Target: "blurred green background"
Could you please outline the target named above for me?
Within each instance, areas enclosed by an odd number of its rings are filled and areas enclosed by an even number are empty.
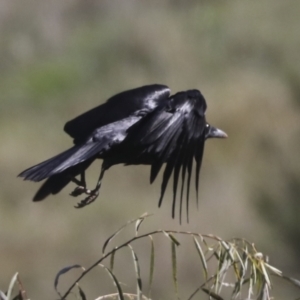
[[[289,275],[300,278],[300,158],[300,23],[299,18],[300,2],[288,0],[238,1],[178,1],[144,0],[70,1],[2,0],[0,4],[0,163],[0,289],[5,290],[12,275],[18,271],[30,299],[56,299],[53,284],[55,274],[65,266],[78,263],[87,267],[101,256],[101,247],[106,238],[127,221],[147,211],[156,215],[143,224],[144,231],[161,228],[187,230],[216,234],[225,239],[237,236],[253,241],[262,252],[269,255],[271,263]],[[114,166],[105,176],[99,199],[93,204],[81,210],[74,209],[77,200],[67,195],[75,187],[70,185],[58,195],[40,203],[30,202],[40,184],[25,182],[16,177],[22,170],[54,155],[70,146],[72,142],[62,129],[66,121],[99,104],[118,92],[150,83],[167,84],[173,92],[193,88],[200,89],[206,98],[208,106],[207,118],[210,123],[226,131],[230,137],[226,140],[211,140],[206,143],[200,186],[200,203],[198,211],[194,200],[190,205],[191,212],[190,223],[179,225],[178,219],[171,220],[171,189],[166,195],[161,209],[157,208],[161,179],[149,186],[149,166]],[[173,299],[168,241],[156,239],[157,261],[152,299]],[[195,264],[188,251],[196,252],[188,241],[179,254],[179,285],[184,300],[201,283],[201,264]],[[89,299],[114,290],[113,285],[103,270],[97,270],[82,282]],[[129,260],[119,259],[120,280],[127,283],[128,290],[134,286],[133,264]],[[274,295],[279,299],[293,299],[300,294],[290,286],[275,284]],[[147,243],[141,247],[142,274],[146,276],[149,252]],[[100,166],[98,161],[88,173],[89,187],[95,184]],[[66,288],[79,273],[75,271],[62,278],[61,289]],[[133,232],[128,231],[123,238],[130,237]]]

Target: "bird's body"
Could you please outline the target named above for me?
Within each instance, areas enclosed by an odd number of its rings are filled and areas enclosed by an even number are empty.
[[[170,89],[166,86],[157,84],[142,87],[121,93],[111,98],[105,103],[89,111],[66,123],[64,129],[74,140],[74,146],[60,154],[24,171],[19,175],[27,180],[38,181],[48,178],[34,197],[34,201],[42,200],[50,194],[56,194],[71,181],[77,182],[78,186],[72,193],[74,197],[86,192],[89,196],[78,204],[80,208],[93,201],[98,195],[104,173],[108,169],[115,164],[136,165],[151,165],[150,183],[154,181],[163,164],[166,164],[161,190],[160,205],[164,195],[170,177],[173,173],[173,207],[172,214],[174,218],[177,189],[180,173],[182,179],[180,203],[180,216],[181,212],[184,185],[186,180],[187,213],[188,209],[189,190],[193,160],[196,160],[196,190],[198,196],[198,184],[205,139],[212,137],[227,137],[224,132],[209,125],[205,120],[206,103],[204,98],[198,90],[190,90],[170,96]],[[98,158],[103,159],[102,170],[96,188],[92,191],[85,189],[84,171]],[[81,175],[81,180],[76,179],[76,175]]]

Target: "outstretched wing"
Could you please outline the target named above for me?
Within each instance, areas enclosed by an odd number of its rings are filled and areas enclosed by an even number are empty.
[[[179,93],[171,97],[166,105],[160,106],[134,126],[134,130],[130,133],[135,140],[135,142],[142,150],[142,155],[153,157],[150,180],[151,184],[155,179],[163,164],[166,163],[161,188],[161,193],[159,201],[159,206],[161,205],[167,185],[172,174],[173,174],[173,201],[172,216],[175,217],[175,207],[177,196],[177,190],[180,174],[181,173],[180,209],[179,214],[181,220],[183,195],[185,183],[186,185],[186,210],[188,219],[189,201],[189,190],[192,171],[193,159],[196,159],[196,191],[198,200],[198,184],[205,139],[205,128],[206,122],[205,117],[206,103],[204,98],[200,92],[196,90],[187,91]]]
[[[93,158],[99,157],[114,146],[119,144],[124,140],[127,135],[127,129],[141,119],[141,116],[130,116],[126,118],[101,127],[95,130],[88,138],[85,142],[79,145],[76,145],[69,149],[47,160],[24,171],[18,176],[23,177],[25,180],[40,181],[44,179],[60,173],[83,162]]]
[[[109,99],[106,103],[95,108],[66,123],[64,130],[74,138],[75,146],[39,164],[25,170],[18,176],[23,177],[27,180],[40,181],[44,179],[63,172],[76,176],[79,171],[75,167],[89,159],[89,164],[97,157],[110,150],[110,148],[122,142],[126,136],[128,128],[138,121],[145,115],[155,109],[159,104],[167,101],[170,92],[169,88],[163,85],[154,84],[123,92]],[[67,168],[73,168],[68,173]]]
[[[170,90],[166,85],[153,84],[122,92],[108,99],[107,102],[92,109],[67,122],[64,127],[65,132],[69,134],[74,139],[74,143],[78,144],[84,140],[96,129],[103,126],[123,119],[136,112],[142,110],[151,111],[170,96]]]

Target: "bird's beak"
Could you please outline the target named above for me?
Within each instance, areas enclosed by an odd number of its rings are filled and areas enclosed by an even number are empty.
[[[210,126],[210,129],[207,136],[205,137],[208,138],[227,138],[228,136],[225,132],[219,129],[212,126]]]

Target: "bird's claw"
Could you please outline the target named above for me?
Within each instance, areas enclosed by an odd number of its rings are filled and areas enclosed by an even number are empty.
[[[77,186],[70,194],[71,196],[76,197],[83,194],[83,193],[89,195],[91,194],[91,191],[87,189],[83,186]]]
[[[89,191],[89,196],[82,200],[78,203],[77,204],[77,205],[73,207],[77,208],[82,208],[88,205],[96,200],[99,194],[99,191],[97,190],[92,190],[94,191]]]

